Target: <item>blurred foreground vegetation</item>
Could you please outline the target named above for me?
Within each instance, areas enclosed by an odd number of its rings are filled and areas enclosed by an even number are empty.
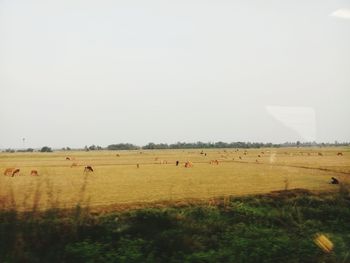
[[[284,191],[267,195],[235,198],[224,198],[212,200],[206,203],[138,209],[121,212],[94,212],[78,206],[73,211],[64,211],[53,208],[44,212],[33,211],[24,213],[17,212],[15,208],[10,210],[0,212],[0,262],[156,262],[350,262],[350,198],[348,190],[342,189],[338,193],[312,194],[304,190]],[[316,233],[324,233],[334,243],[334,250],[330,253],[325,253],[312,241]]]

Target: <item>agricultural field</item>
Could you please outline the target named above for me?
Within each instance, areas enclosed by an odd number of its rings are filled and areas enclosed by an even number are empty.
[[[71,208],[78,204],[87,205],[92,208],[127,206],[159,202],[184,202],[192,200],[210,200],[215,197],[222,196],[236,196],[266,193],[273,191],[302,188],[314,191],[330,191],[339,189],[336,185],[330,184],[331,177],[336,177],[341,182],[349,181],[350,175],[350,148],[282,148],[260,149],[212,149],[109,151],[92,151],[88,152],[78,151],[43,153],[0,153],[0,205],[2,209],[15,206],[17,210],[38,210],[55,207],[64,208]],[[13,177],[2,175],[7,168],[17,168],[21,171]],[[85,165],[90,165],[94,172],[84,172]],[[183,165],[188,161],[193,162],[193,167],[187,168]],[[30,175],[32,170],[38,170],[38,176]],[[209,162],[218,160],[218,164]],[[178,160],[180,165],[175,166]]]

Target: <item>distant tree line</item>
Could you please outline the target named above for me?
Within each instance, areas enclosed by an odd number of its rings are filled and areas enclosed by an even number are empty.
[[[213,148],[251,148],[272,147],[278,147],[278,145],[270,143],[255,143],[247,142],[235,142],[229,143],[223,142],[219,141],[221,142],[216,142],[212,143],[212,142],[207,143],[201,142],[192,143],[178,142],[174,144],[168,144],[162,143],[160,144],[150,143],[142,147],[142,149],[192,149]]]
[[[15,149],[7,148],[9,149],[5,149],[3,152],[11,153],[18,152],[34,152],[34,149],[30,148],[24,149],[13,150]]]
[[[129,143],[120,143],[118,144],[114,144],[108,145],[106,149],[109,150],[135,150],[140,149],[140,147]]]
[[[340,142],[336,141],[333,143],[322,143],[324,142],[318,143],[314,141],[312,142],[303,142],[297,141],[295,142],[287,142],[280,144],[279,143],[279,147],[325,147],[344,146],[350,146],[350,142]]]
[[[328,143],[306,142],[302,142],[298,141],[294,142],[287,142],[279,144],[268,143],[250,142],[233,142],[229,143],[218,141],[220,142],[207,142],[207,143],[198,141],[194,143],[178,142],[173,144],[161,143],[156,144],[156,143],[151,142],[144,146],[138,146],[130,143],[126,143],[112,144],[106,147],[102,147],[97,145],[86,146],[83,148],[77,149],[73,149],[76,150],[94,151],[103,150],[136,150],[143,149],[147,150],[160,149],[190,149],[231,148],[242,148],[246,149],[251,148],[268,148],[275,147],[273,148],[286,147],[323,147],[346,146],[350,146],[350,142],[340,142]],[[40,149],[36,150],[32,148],[23,149],[19,149],[15,150],[10,148],[3,150],[3,152],[11,153],[18,152],[53,152],[52,147],[45,146]],[[72,150],[70,147],[64,147],[60,150],[67,151]]]
[[[28,148],[26,149],[20,149],[16,151],[18,152],[34,152],[34,149],[32,148]]]
[[[279,144],[268,143],[250,142],[233,142],[229,143],[218,141],[220,142],[208,142],[210,143],[200,142],[192,143],[178,142],[174,144],[170,144],[162,143],[156,144],[151,142],[141,148],[144,149],[191,149],[214,148],[243,148],[247,149],[248,148],[268,148],[275,147],[273,148],[286,147],[321,147],[344,146],[350,146],[350,142],[346,142],[338,143],[340,142],[328,143],[304,142],[297,141],[295,142],[287,142]]]
[[[92,145],[91,146],[87,147],[89,146],[85,146],[84,149],[86,151],[90,151],[103,150],[103,147],[96,145],[98,146]]]

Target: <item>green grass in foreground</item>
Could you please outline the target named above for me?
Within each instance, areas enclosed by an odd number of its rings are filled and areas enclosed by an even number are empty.
[[[104,214],[91,213],[88,208],[78,209],[70,212],[52,209],[43,213],[18,213],[14,211],[2,211],[0,215],[0,262],[154,262],[306,262],[350,262],[350,197],[347,190],[339,193],[317,195],[299,190],[267,195],[219,200],[213,205],[191,205],[180,207],[152,208]],[[314,244],[313,238],[316,233],[325,233],[335,245],[332,253],[326,254]]]

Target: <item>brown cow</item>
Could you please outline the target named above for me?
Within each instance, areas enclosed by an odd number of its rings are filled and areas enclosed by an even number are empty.
[[[6,168],[4,172],[4,175],[11,176],[9,175],[13,175],[12,174],[15,169],[16,168]]]
[[[320,152],[318,152],[318,156],[322,156],[324,155]]]
[[[179,165],[179,161],[177,159],[176,164],[177,167]]]
[[[261,156],[262,155],[258,155],[259,159]]]
[[[139,164],[137,163],[136,167],[137,165],[137,168],[139,168]]]
[[[343,156],[343,153],[342,152],[338,152],[337,155],[338,156]]]
[[[38,176],[39,175],[37,170],[31,170],[31,176]]]
[[[93,166],[88,165],[86,167],[85,165],[84,172],[93,172],[94,171],[92,167]]]
[[[13,177],[18,174],[19,174],[20,170],[21,169],[16,168],[18,169],[15,169],[12,173],[12,177]]]
[[[243,157],[239,156],[239,159],[242,160],[242,158]]]
[[[189,168],[193,167],[193,163],[189,161],[188,160],[185,164],[185,168]]]
[[[64,158],[67,160],[71,160],[71,158],[69,157]]]

